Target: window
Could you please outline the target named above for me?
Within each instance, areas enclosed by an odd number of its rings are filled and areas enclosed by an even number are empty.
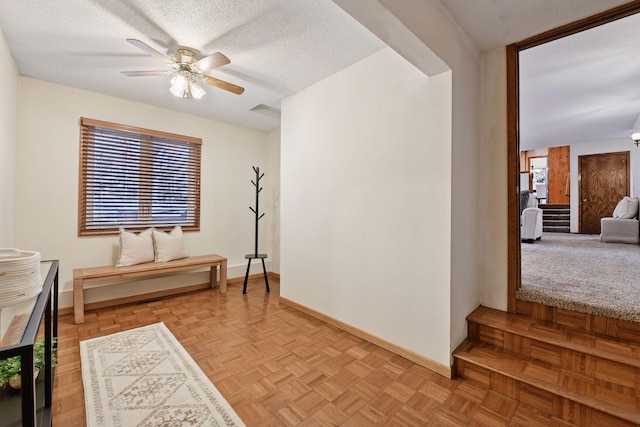
[[[132,230],[152,227],[167,229],[179,224],[185,230],[200,230],[200,179],[201,139],[83,118],[81,122],[79,196],[79,235],[115,234],[121,226]]]

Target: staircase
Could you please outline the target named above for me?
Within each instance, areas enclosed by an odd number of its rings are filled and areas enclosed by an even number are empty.
[[[570,204],[541,204],[537,206],[543,210],[543,232],[549,232],[570,233]]]
[[[640,424],[640,344],[583,331],[548,321],[486,308],[481,306],[468,316],[468,338],[454,351],[455,371],[458,376],[483,384],[506,400],[515,401],[525,406],[538,416],[537,421],[531,420],[530,425],[593,426],[632,426]]]

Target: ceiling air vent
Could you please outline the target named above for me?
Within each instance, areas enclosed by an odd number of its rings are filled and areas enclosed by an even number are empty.
[[[250,109],[250,111],[266,115],[273,118],[280,119],[281,115],[281,113],[279,109],[263,104],[259,104]]]

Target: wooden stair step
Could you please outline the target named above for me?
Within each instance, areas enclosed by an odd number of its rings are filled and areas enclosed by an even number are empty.
[[[619,339],[578,330],[551,322],[536,319],[520,314],[510,313],[481,306],[466,317],[471,328],[481,325],[500,331],[505,332],[539,342],[571,350],[588,355],[640,369],[640,345]],[[470,338],[475,338],[474,333],[470,333]],[[492,344],[496,344],[494,337]]]
[[[546,221],[545,220],[542,224],[543,227],[560,228],[569,228],[569,223],[567,222],[553,222],[549,223]]]
[[[543,232],[558,233],[570,233],[570,231],[569,227],[547,227],[543,226]]]
[[[543,223],[548,224],[557,225],[566,224],[570,224],[570,220],[562,218],[553,217],[551,218],[543,218]]]
[[[545,204],[539,204],[539,207],[542,209],[570,209],[570,204],[549,204],[543,203]]]
[[[557,208],[545,208],[541,210],[543,211],[542,212],[546,214],[551,214],[566,215],[571,213],[571,209]]]
[[[560,406],[573,407],[571,401],[614,418],[605,425],[611,425],[618,419],[631,423],[640,424],[640,410],[633,386],[623,388],[609,385],[605,380],[594,383],[574,375],[565,375],[559,367],[549,363],[533,360],[529,360],[492,345],[468,339],[453,353],[456,364],[461,366],[458,373],[464,378],[483,382],[499,390],[504,389],[511,393],[517,388],[533,387],[545,393],[545,397],[541,399],[548,408],[556,408]],[[570,404],[562,405],[555,401],[556,396],[568,400]]]

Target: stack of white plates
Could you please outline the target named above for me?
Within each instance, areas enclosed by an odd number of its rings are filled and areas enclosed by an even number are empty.
[[[36,296],[41,292],[43,283],[41,277],[40,264],[41,256],[39,252],[27,251],[23,251],[16,249],[4,249],[0,248],[0,307],[4,307],[15,304]]]

